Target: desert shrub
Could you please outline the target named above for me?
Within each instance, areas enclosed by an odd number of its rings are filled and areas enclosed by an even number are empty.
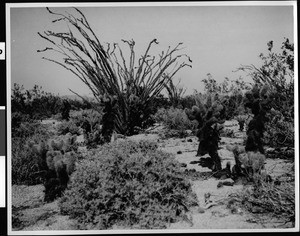
[[[196,104],[195,100],[194,95],[187,95],[181,98],[181,100],[180,104],[181,104],[183,109],[187,108],[190,109],[195,105],[196,105]]]
[[[24,122],[32,122],[32,120],[29,115],[23,114],[20,112],[15,112],[11,113],[11,131],[13,136],[17,136],[20,134],[18,133],[23,133],[22,131],[22,127],[20,127],[23,121]]]
[[[163,108],[167,109],[167,108],[171,107],[171,103],[169,99],[162,94],[157,95],[154,99],[153,97],[153,108],[157,108],[156,109],[152,109],[156,112],[159,108]]]
[[[198,123],[195,120],[191,121],[186,114],[184,110],[178,108],[174,108],[172,107],[168,109],[161,108],[159,109],[158,110],[154,116],[155,121],[164,125],[166,129],[165,132],[165,136],[170,137],[182,137],[187,136],[187,134],[186,130],[192,130],[192,131],[196,129]]]
[[[233,119],[235,115],[236,116],[241,114],[241,109],[243,106],[243,102],[244,94],[245,92],[250,90],[251,88],[241,77],[235,80],[230,80],[229,78],[225,77],[224,81],[220,83],[217,82],[210,73],[208,73],[206,78],[201,81],[204,83],[204,88],[206,93],[216,93],[220,96],[222,104],[226,109],[225,117],[227,121],[228,120]]]
[[[237,94],[233,94],[224,96],[222,103],[226,108],[226,119],[228,120],[232,119],[236,116],[244,114],[241,111],[241,107],[243,107],[243,103],[244,95],[240,93]]]
[[[268,121],[266,124],[266,129],[264,135],[264,142],[268,145],[272,147],[294,147],[294,137],[295,133],[294,123],[285,118],[282,113],[273,109],[272,109],[270,113],[267,114]]]
[[[262,52],[259,56],[262,61],[262,65],[259,67],[255,67],[254,65],[244,66],[238,69],[248,72],[258,88],[268,86],[268,92],[272,100],[271,99],[269,106],[273,109],[269,109],[266,115],[266,120],[265,124],[266,130],[266,137],[264,141],[266,144],[274,147],[281,146],[294,146],[294,131],[292,127],[294,123],[294,44],[290,43],[289,39],[285,39],[281,47],[279,52],[274,52],[273,47],[273,41],[268,42],[268,52],[265,56]]]
[[[40,123],[33,121],[29,122],[20,122],[17,127],[12,127],[12,137],[29,137],[33,135],[37,131],[35,130],[40,129],[41,126]]]
[[[18,137],[19,138],[28,138],[30,137],[34,139],[37,139],[41,136],[49,136],[53,135],[53,132],[50,132],[48,129],[48,125],[40,124],[42,123],[29,119],[27,120],[29,121],[23,121],[19,122],[17,126],[12,127],[11,132],[12,138]]]
[[[222,129],[220,132],[220,136],[223,137],[234,138],[235,136],[234,131],[231,129]]]
[[[102,112],[94,109],[88,109],[84,110],[78,110],[80,111],[72,110],[70,112],[70,119],[75,122],[76,126],[81,127],[86,121],[91,125],[89,126],[93,127],[98,124],[100,124],[103,114]]]
[[[80,126],[79,128],[73,120],[68,120],[70,121],[64,121],[59,124],[58,123],[57,130],[58,135],[64,135],[68,133],[71,133],[73,135],[80,135],[81,133]]]
[[[25,90],[24,87],[14,82],[14,86],[12,90],[11,103],[12,113],[18,112],[24,115],[29,116],[30,119],[40,119],[49,118],[53,115],[61,112],[62,100],[59,96],[43,91],[42,88],[37,85],[34,86],[33,89]]]
[[[171,154],[166,153],[156,149],[156,144],[152,142],[145,142],[121,141],[103,145],[100,149],[90,151],[89,158],[80,162],[72,177],[71,182],[60,202],[60,206],[61,212],[77,220],[79,229],[108,229],[116,224],[134,228],[145,228],[150,229],[161,228],[165,228],[167,224],[183,219],[190,207],[197,204],[196,197],[192,192],[191,185],[188,180],[184,178],[180,165]]]
[[[61,110],[61,115],[62,119],[67,120],[69,120],[70,116],[69,115],[71,109],[71,105],[69,101],[66,99],[64,99],[62,103]]]
[[[98,146],[96,145],[102,144],[105,142],[104,138],[102,134],[102,121],[104,113],[102,109],[97,110],[93,109],[88,109],[86,110],[75,111],[73,109],[70,113],[70,121],[75,124],[76,127],[81,128],[82,128],[85,140],[85,144],[86,144],[88,148],[94,148]],[[74,128],[76,130],[75,126]]]

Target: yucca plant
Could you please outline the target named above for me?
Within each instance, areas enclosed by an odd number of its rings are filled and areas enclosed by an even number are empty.
[[[108,44],[104,47],[93,31],[84,15],[79,9],[75,8],[75,14],[65,13],[58,13],[47,8],[49,13],[58,17],[52,23],[65,22],[68,26],[70,32],[58,33],[51,31],[46,31],[38,34],[55,48],[47,47],[43,50],[38,50],[38,52],[53,51],[61,55],[63,60],[52,59],[44,57],[42,58],[58,64],[73,73],[82,81],[87,85],[99,103],[101,103],[101,95],[116,96],[117,104],[115,126],[116,132],[127,135],[131,135],[138,131],[135,127],[144,128],[149,124],[149,120],[150,114],[154,113],[155,109],[152,105],[153,100],[161,93],[165,86],[182,67],[191,66],[183,60],[180,64],[179,62],[182,58],[186,58],[191,62],[190,58],[184,54],[176,54],[180,49],[181,42],[172,49],[170,47],[157,56],[151,56],[150,50],[154,44],[158,44],[157,39],[153,39],[149,44],[144,54],[136,61],[135,48],[135,40],[121,40],[130,48],[129,59],[117,43]]]

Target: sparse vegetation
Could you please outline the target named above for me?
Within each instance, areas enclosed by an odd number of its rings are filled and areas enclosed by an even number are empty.
[[[151,53],[158,40],[154,39],[148,44],[143,54],[136,59],[135,40],[122,40],[126,49],[115,43],[104,45],[95,34],[84,15],[79,9],[74,8],[74,14],[67,12],[60,13],[48,8],[48,13],[57,18],[52,23],[66,23],[70,31],[62,32],[46,31],[38,35],[52,45],[37,52],[44,53],[56,52],[62,57],[42,58],[59,65],[76,75],[92,92],[94,99],[82,96],[73,91],[82,101],[74,100],[43,91],[38,85],[28,90],[16,83],[12,87],[11,101],[12,185],[40,185],[39,192],[45,191],[37,204],[53,203],[60,212],[48,213],[66,215],[76,222],[77,229],[84,230],[112,229],[116,227],[131,229],[164,229],[177,222],[184,221],[192,225],[191,210],[204,213],[216,204],[209,200],[211,193],[193,192],[193,181],[205,181],[213,177],[220,181],[216,186],[216,191],[239,184],[243,185],[243,192],[235,192],[228,197],[228,209],[235,204],[250,214],[267,214],[275,218],[279,217],[290,227],[295,227],[295,218],[294,87],[294,45],[287,39],[282,43],[281,52],[273,52],[273,41],[268,42],[268,55],[260,54],[262,66],[242,65],[237,71],[246,71],[253,81],[247,84],[242,77],[235,80],[226,78],[220,84],[210,73],[202,80],[204,92],[184,96],[186,91],[179,83],[175,85],[173,80],[178,71],[186,67],[191,67],[192,62],[188,55],[180,54],[182,42],[156,55]],[[266,167],[271,156],[274,162],[284,159],[292,166],[285,174],[272,174]],[[23,227],[21,208],[12,207],[12,226]],[[198,202],[199,194],[204,195],[205,208]],[[199,164],[198,169],[192,169],[189,164]],[[200,160],[191,161],[195,154]],[[234,153],[230,156],[228,150]]]

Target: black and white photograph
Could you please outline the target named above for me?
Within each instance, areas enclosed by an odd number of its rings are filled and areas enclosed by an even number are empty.
[[[7,227],[10,235],[177,233],[278,232],[299,232],[299,167],[298,84],[297,1],[272,1],[194,2],[46,3],[6,3],[7,114]]]

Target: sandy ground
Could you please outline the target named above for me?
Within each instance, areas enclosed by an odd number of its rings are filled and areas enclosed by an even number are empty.
[[[170,224],[168,229],[179,229],[183,230],[196,229],[257,229],[274,228],[283,227],[274,219],[268,217],[264,220],[258,220],[258,216],[245,211],[239,208],[228,208],[224,201],[230,194],[245,190],[245,186],[240,185],[217,187],[220,180],[211,177],[211,170],[202,167],[196,164],[190,164],[190,162],[200,159],[194,155],[196,155],[198,144],[197,138],[195,136],[179,139],[180,138],[161,139],[154,128],[149,134],[142,134],[129,137],[134,140],[146,139],[158,141],[160,149],[175,154],[177,160],[182,163],[186,163],[186,169],[194,169],[197,173],[201,173],[203,177],[191,180],[194,191],[198,198],[200,206],[193,208],[189,214],[190,222],[184,221]],[[13,230],[22,230],[26,231],[39,230],[76,230],[76,222],[72,220],[67,216],[62,216],[59,212],[58,201],[46,204],[42,202],[43,196],[43,185],[37,185],[35,186],[12,186],[12,192],[13,222],[14,226]],[[223,168],[229,160],[234,165],[234,158],[232,152],[226,150],[225,146],[229,144],[242,144],[246,133],[238,131],[238,127],[237,122],[225,122],[225,128],[234,130],[235,136],[231,138],[222,137],[219,153]],[[274,176],[283,173],[288,167],[289,163],[283,160],[267,160],[266,167]],[[205,201],[205,193],[210,195],[209,201]],[[233,180],[227,179],[221,181],[231,181]],[[182,153],[178,154],[179,150]]]

